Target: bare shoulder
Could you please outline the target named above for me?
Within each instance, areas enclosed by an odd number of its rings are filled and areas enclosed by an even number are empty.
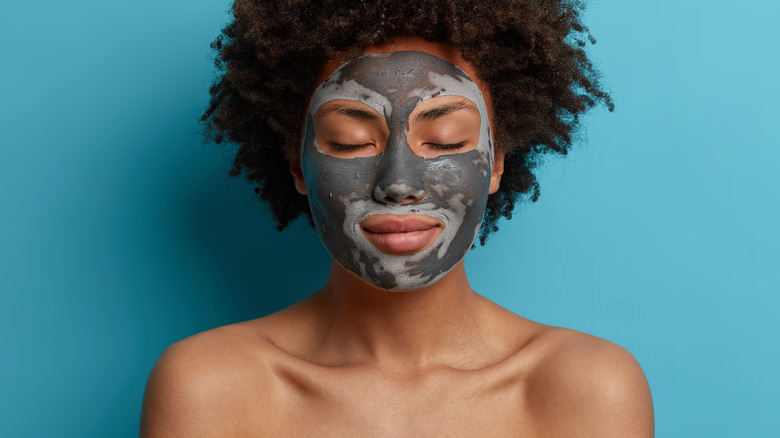
[[[148,380],[144,397],[141,422],[141,437],[169,436],[222,436],[241,433],[240,429],[258,415],[271,415],[275,407],[273,369],[280,352],[253,327],[246,323],[222,327],[204,332],[178,342],[166,349],[155,365]]]
[[[614,343],[576,331],[554,327],[542,329],[528,347],[539,351],[527,379],[529,404],[535,424],[542,435],[589,437],[652,437],[654,432],[652,403],[649,386],[641,367],[631,353]]]

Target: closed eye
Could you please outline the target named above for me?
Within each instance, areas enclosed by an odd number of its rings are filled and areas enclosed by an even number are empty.
[[[454,150],[462,148],[465,146],[465,142],[459,142],[457,143],[448,144],[430,143],[425,143],[425,145],[432,149],[437,150]]]
[[[334,99],[323,104],[312,117],[313,127],[317,147],[322,152],[335,158],[346,159],[375,156],[381,153],[385,148],[389,133],[385,118],[372,107],[362,101],[352,100]]]
[[[459,154],[468,152],[476,148],[479,143],[481,124],[481,116],[476,104],[463,96],[453,95],[444,95],[421,101],[409,116],[407,137],[409,145],[418,156],[425,158],[433,158],[444,155]]]

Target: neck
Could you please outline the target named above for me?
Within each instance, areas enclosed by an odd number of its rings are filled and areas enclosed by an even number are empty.
[[[337,362],[364,363],[391,370],[407,372],[444,365],[468,367],[469,355],[464,355],[464,351],[478,353],[484,346],[484,327],[481,309],[486,301],[470,289],[462,261],[447,275],[432,286],[414,291],[396,292],[378,289],[364,282],[333,260],[328,282],[315,299],[321,312],[321,321],[324,328],[319,350]]]

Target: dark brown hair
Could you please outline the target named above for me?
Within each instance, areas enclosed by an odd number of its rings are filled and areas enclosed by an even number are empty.
[[[611,99],[599,84],[599,75],[584,51],[586,44],[596,42],[580,22],[581,2],[574,0],[416,0],[412,1],[300,0],[236,0],[233,7],[234,17],[211,46],[217,51],[216,64],[222,73],[210,89],[211,102],[202,117],[210,137],[218,143],[225,141],[238,145],[231,176],[243,175],[257,185],[255,192],[268,203],[280,230],[303,213],[312,219],[306,198],[295,190],[289,171],[289,160],[298,158],[302,121],[310,91],[327,58],[334,57],[350,60],[360,55],[367,46],[386,43],[398,35],[413,35],[458,47],[464,59],[473,64],[492,97],[494,136],[497,151],[506,153],[505,170],[499,190],[489,198],[480,238],[483,245],[500,217],[510,218],[516,201],[524,194],[534,201],[539,197],[539,186],[532,170],[544,153],[567,154],[581,114],[601,102],[613,110]]]

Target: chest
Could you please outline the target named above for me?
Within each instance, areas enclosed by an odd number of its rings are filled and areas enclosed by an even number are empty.
[[[284,422],[283,434],[290,436],[319,436],[431,437],[454,436],[462,437],[507,436],[524,436],[529,431],[523,383],[512,379],[496,379],[490,375],[444,373],[423,379],[385,379],[368,376],[337,377],[311,384],[287,386],[284,398],[285,409],[278,418]]]

